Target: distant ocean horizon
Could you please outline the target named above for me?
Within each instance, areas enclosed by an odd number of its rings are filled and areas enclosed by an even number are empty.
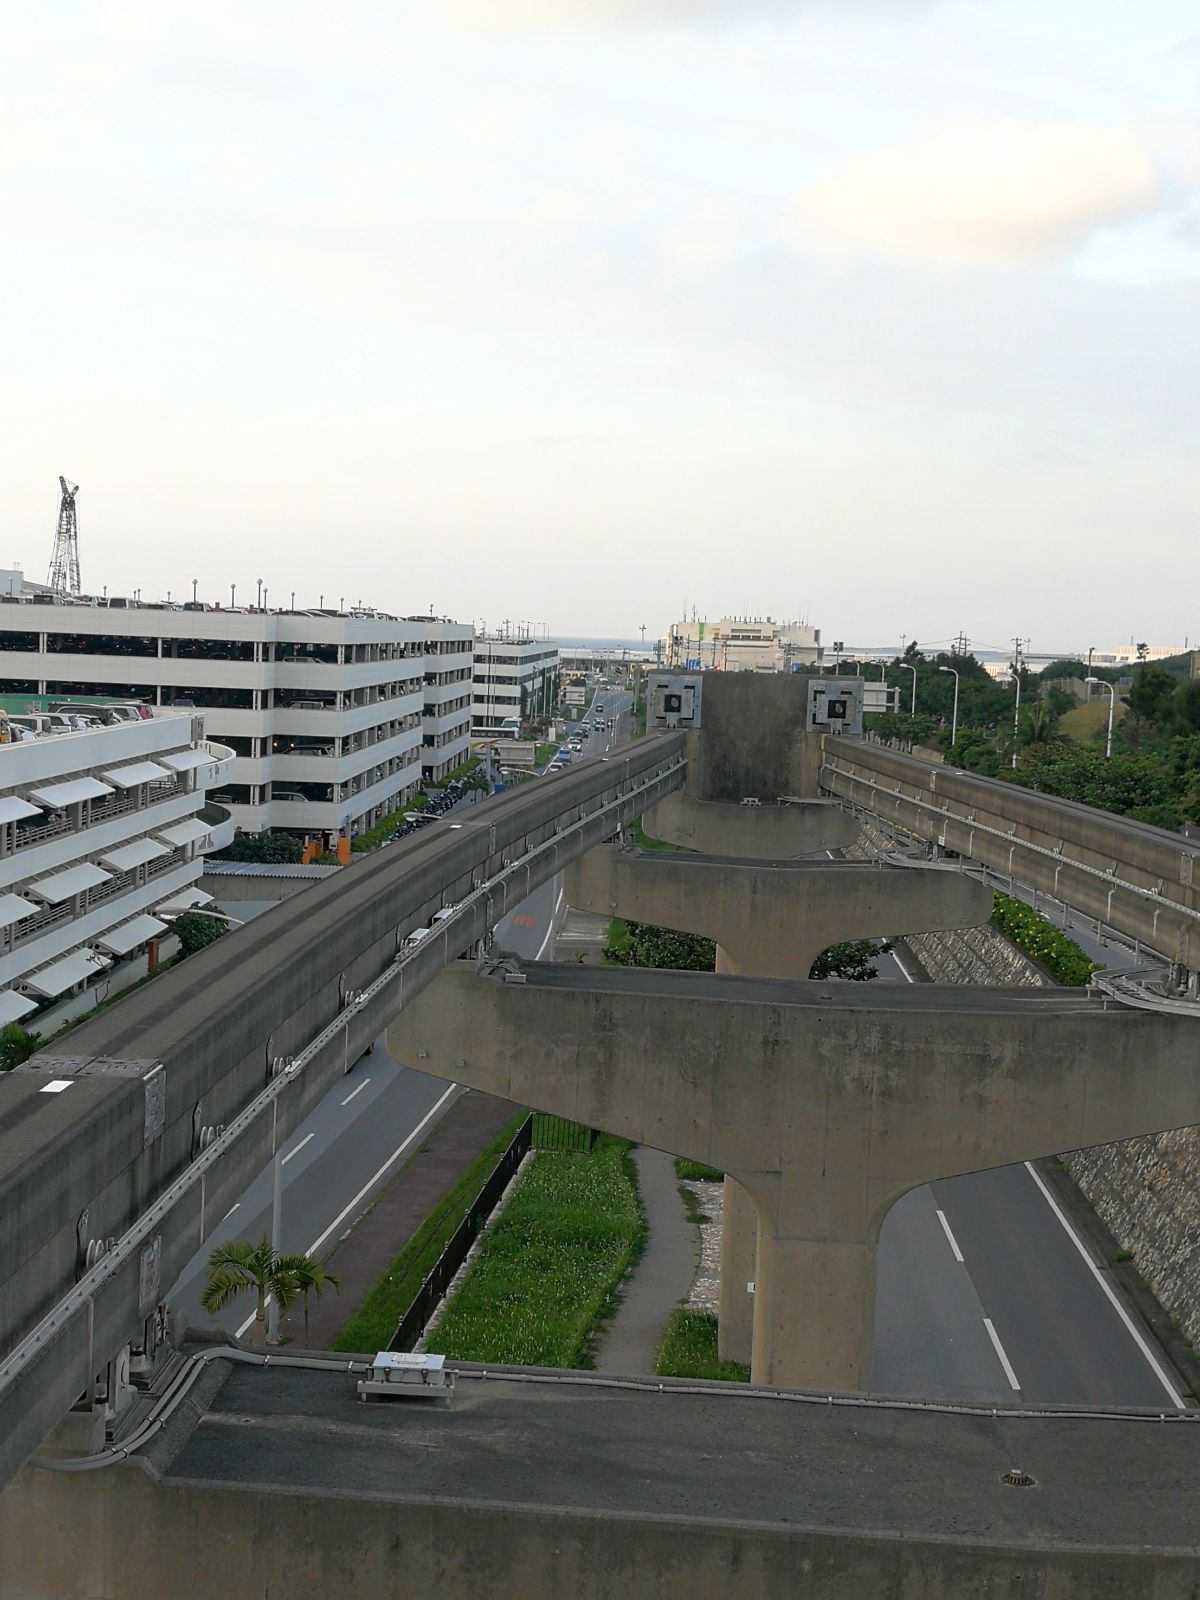
[[[640,639],[619,639],[556,635],[557,642],[561,645],[578,648],[588,648],[596,650],[617,650],[626,649],[640,651],[644,648],[648,651],[653,651],[654,641],[648,634],[645,646]]]

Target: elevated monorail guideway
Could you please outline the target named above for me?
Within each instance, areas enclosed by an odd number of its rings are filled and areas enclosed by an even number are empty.
[[[41,1052],[0,1082],[0,1483],[9,1478],[127,1342],[150,1356],[162,1332],[161,1297],[218,1219],[341,1074],[447,963],[485,943],[497,921],[586,850],[618,833],[685,780],[682,736],[658,736],[456,815],[345,870],[242,927],[71,1032],[68,1055]]]

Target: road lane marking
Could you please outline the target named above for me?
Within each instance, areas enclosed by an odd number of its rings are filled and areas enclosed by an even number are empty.
[[[285,1165],[309,1142],[315,1137],[315,1131],[310,1133],[303,1139],[286,1155],[282,1159],[282,1164]]]
[[[423,1132],[449,1098],[457,1091],[457,1085],[451,1084],[425,1116],[332,1222],[308,1248],[307,1254],[313,1255],[387,1172],[389,1168]]]
[[[1024,1165],[1100,1287],[1177,1409],[1185,1409],[1184,1400],[1176,1390],[1163,1367],[1109,1283],[1096,1265],[1087,1249],[1044,1181],[1033,1165],[1027,1161]]]
[[[240,1206],[241,1202],[236,1202],[225,1215],[222,1221],[227,1220]]]
[[[915,983],[915,979],[902,962],[894,946],[891,953],[896,964],[905,979],[910,983]]]
[[[451,1084],[426,1115],[331,1223],[308,1248],[307,1254],[314,1257],[320,1247],[387,1172],[388,1168],[397,1160],[422,1133],[440,1109],[457,1089],[457,1084]],[[252,1313],[237,1330],[237,1336],[242,1337],[254,1322],[256,1313]]]
[[[551,939],[555,933],[555,919],[563,902],[564,890],[560,887],[549,921],[549,926],[545,937],[535,956],[535,960],[541,959]]]
[[[340,1102],[343,1107],[347,1105],[370,1083],[371,1079],[367,1077],[345,1098]]]
[[[1011,1387],[1015,1391],[1020,1391],[1020,1386],[1015,1373],[990,1318],[984,1317],[983,1322],[996,1354],[1003,1368]]]
[[[955,1258],[960,1263],[964,1262],[964,1257],[943,1211],[938,1209],[936,1214]]]

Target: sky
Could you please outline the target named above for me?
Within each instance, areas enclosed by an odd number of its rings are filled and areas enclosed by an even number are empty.
[[[261,578],[273,603],[355,602],[495,623],[530,620],[567,635],[654,638],[684,612],[806,618],[829,640],[1030,640],[1034,650],[1197,639],[1197,413],[1200,388],[1200,12],[1182,0],[463,0],[175,6],[128,0],[20,8],[8,0],[0,59],[0,559],[44,580],[57,516],[59,472],[76,482],[84,590],[141,596],[252,601]]]

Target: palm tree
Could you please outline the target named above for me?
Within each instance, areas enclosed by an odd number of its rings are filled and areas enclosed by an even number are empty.
[[[319,1299],[325,1288],[331,1286],[337,1291],[340,1287],[340,1280],[336,1274],[328,1270],[316,1258],[305,1255],[279,1257],[279,1266],[290,1273],[302,1298],[305,1344],[307,1348],[309,1336],[309,1297],[311,1292]]]
[[[269,1295],[282,1314],[293,1304],[299,1289],[294,1263],[309,1258],[278,1255],[265,1236],[256,1246],[244,1240],[233,1240],[217,1246],[211,1252],[208,1263],[208,1279],[201,1298],[203,1308],[214,1315],[243,1293],[253,1291],[257,1298],[252,1343],[266,1343],[266,1304]]]

